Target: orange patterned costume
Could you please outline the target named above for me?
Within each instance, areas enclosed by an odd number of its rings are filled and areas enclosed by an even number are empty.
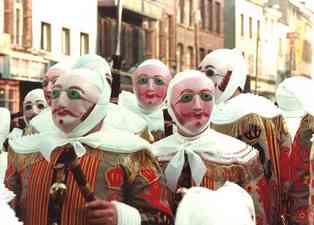
[[[263,173],[263,169],[260,164],[258,154],[256,150],[242,142],[228,136],[221,134],[209,129],[209,131],[205,131],[199,139],[200,146],[197,140],[189,140],[181,136],[177,133],[166,138],[158,142],[154,143],[153,148],[154,154],[157,156],[158,160],[166,175],[168,186],[168,198],[174,213],[181,198],[176,192],[183,187],[189,188],[195,186],[200,186],[215,190],[223,186],[226,181],[231,181],[238,184],[248,191],[254,201],[257,221],[257,225],[264,225],[269,224],[265,209],[267,209],[270,203],[265,194],[267,191],[267,180]],[[177,177],[173,175],[173,172],[167,173],[168,168],[180,168],[180,166],[173,165],[172,161],[177,159],[180,154],[184,154],[184,161],[181,172],[178,172]],[[202,172],[198,165],[204,165],[204,176],[199,177]],[[177,178],[176,186],[171,185]],[[199,158],[198,162],[193,161],[195,158]],[[177,147],[182,150],[175,151]]]
[[[123,202],[139,210],[141,217],[142,224],[172,224],[172,214],[166,198],[165,191],[164,179],[158,166],[148,151],[143,150],[132,154],[121,154],[94,149],[90,147],[86,146],[87,150],[86,154],[80,158],[80,164],[83,172],[96,196],[109,200],[114,200]],[[53,169],[55,164],[63,150],[63,147],[59,147],[51,154],[51,164],[40,153],[36,153],[23,156],[16,154],[8,168],[5,179],[7,187],[15,192],[17,196],[16,203],[18,213],[25,225],[42,224],[47,224],[49,193],[52,183]],[[71,173],[69,173],[66,182],[68,189],[68,193],[65,201],[62,207],[61,224],[74,225],[81,225],[86,224],[86,215],[83,209],[85,204],[85,201]]]

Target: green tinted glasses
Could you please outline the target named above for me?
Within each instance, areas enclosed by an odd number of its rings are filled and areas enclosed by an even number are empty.
[[[137,82],[139,85],[143,85],[147,84],[149,79],[153,79],[155,84],[159,86],[164,85],[165,83],[162,79],[158,78],[153,78],[141,77],[139,78],[138,78]]]
[[[183,94],[180,99],[180,102],[187,103],[187,102],[191,102],[194,96],[194,94],[190,93],[185,93],[187,94]],[[208,102],[206,101],[211,101],[213,98],[213,96],[208,93],[203,92],[199,94],[199,95],[202,100]]]
[[[81,99],[81,95],[79,91],[72,89],[63,90],[66,92],[66,93],[69,99]],[[62,90],[53,90],[52,93],[52,99],[56,99],[60,97]]]

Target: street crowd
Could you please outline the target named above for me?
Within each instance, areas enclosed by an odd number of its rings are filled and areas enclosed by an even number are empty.
[[[5,108],[0,108],[0,143],[2,147],[0,158],[0,200],[1,224],[48,225],[314,225],[314,148],[312,144],[314,128],[314,81],[307,77],[293,76],[282,81],[277,88],[274,102],[262,96],[243,91],[247,78],[247,65],[241,52],[237,49],[218,49],[207,54],[197,68],[171,74],[169,68],[158,59],[148,59],[139,64],[132,73],[133,92],[122,91],[114,104],[111,100],[113,78],[110,65],[104,58],[94,54],[84,55],[71,60],[60,62],[49,68],[43,79],[43,88],[30,91],[23,100],[23,126],[15,125],[11,119],[11,113]]]

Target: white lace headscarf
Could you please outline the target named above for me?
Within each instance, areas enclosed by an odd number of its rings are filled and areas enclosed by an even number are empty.
[[[293,138],[296,132],[299,127],[300,122],[303,116],[308,113],[314,116],[314,105],[313,101],[314,97],[314,81],[304,77],[298,76],[285,79],[282,83],[280,83],[276,91],[276,100],[280,109],[281,109],[283,115],[287,123],[288,129]]]

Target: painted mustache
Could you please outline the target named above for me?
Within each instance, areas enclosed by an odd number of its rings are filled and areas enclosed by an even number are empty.
[[[148,98],[162,98],[163,96],[162,95],[155,92],[153,92],[149,91],[150,92],[146,91],[148,92],[144,92],[142,95],[143,97]]]
[[[223,90],[224,92],[226,88],[231,77],[232,73],[232,71],[227,71],[227,72],[222,81],[218,86],[218,89],[223,92]]]
[[[57,114],[59,116],[64,117],[66,116],[77,117],[75,114],[70,111],[65,109],[66,108],[58,108],[54,110],[53,109],[53,114]]]
[[[182,116],[186,118],[194,118],[201,119],[203,117],[208,117],[211,115],[207,112],[190,112],[186,113],[182,113]]]

